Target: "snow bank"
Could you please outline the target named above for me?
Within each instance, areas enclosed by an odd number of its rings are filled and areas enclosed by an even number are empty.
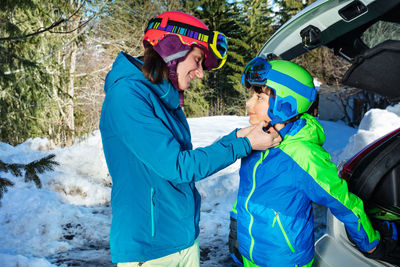
[[[0,142],[0,160],[7,163],[28,163],[51,154],[56,154],[55,160],[59,162],[54,171],[50,171],[40,175],[43,186],[40,190],[32,183],[25,183],[22,177],[15,177],[10,173],[1,172],[0,177],[10,179],[15,185],[9,188],[1,200],[0,215],[0,266],[52,266],[54,256],[74,251],[74,257],[84,259],[89,257],[103,259],[108,251],[105,244],[109,244],[109,229],[111,221],[111,209],[109,205],[111,192],[111,180],[108,173],[102,149],[100,134],[97,130],[87,139],[67,148],[51,148],[47,139],[30,139],[20,145],[14,147]],[[197,187],[202,197],[200,244],[204,266],[223,266],[229,257],[227,245],[227,238],[229,229],[229,212],[236,198],[239,178],[240,159],[233,164],[208,178],[197,183]],[[358,130],[347,126],[340,122],[320,121],[326,133],[325,149],[332,154],[332,160],[337,163],[353,155],[368,143],[400,126],[400,104],[383,110],[375,109],[369,111],[362,120]],[[226,116],[194,118],[189,120],[194,148],[209,145],[217,139],[237,128],[248,126],[248,117]],[[316,224],[324,224],[321,218]],[[100,250],[87,250],[94,247]]]

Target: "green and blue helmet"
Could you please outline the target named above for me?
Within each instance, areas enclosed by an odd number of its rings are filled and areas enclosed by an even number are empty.
[[[282,123],[298,115],[307,111],[311,105],[316,99],[317,92],[314,86],[313,77],[302,67],[292,62],[283,60],[273,60],[269,61],[261,57],[256,57],[247,64],[242,75],[241,83],[248,88],[252,86],[267,86],[274,91],[276,97],[269,97],[269,104],[268,115],[271,119],[271,125],[278,123]]]

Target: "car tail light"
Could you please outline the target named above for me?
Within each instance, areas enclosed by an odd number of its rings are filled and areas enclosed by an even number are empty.
[[[360,160],[361,159],[371,151],[378,147],[382,144],[391,139],[394,135],[399,134],[400,134],[400,128],[398,128],[373,142],[368,145],[356,154],[351,158],[344,164],[342,169],[340,172],[340,177],[348,181],[352,174],[352,172],[357,164]]]

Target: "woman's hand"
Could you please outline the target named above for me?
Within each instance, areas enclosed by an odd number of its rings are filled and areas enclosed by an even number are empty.
[[[239,138],[240,137],[244,137],[248,135],[256,126],[252,125],[253,126],[247,126],[249,127],[242,128],[236,132],[236,136]]]
[[[242,129],[237,132],[237,136],[240,137],[244,137],[242,136],[238,136],[244,134],[249,140],[250,141],[252,150],[265,150],[269,148],[273,147],[279,144],[282,140],[282,139],[278,133],[274,128],[275,127],[270,127],[267,132],[262,131],[264,126],[265,126],[265,122],[261,122],[257,125],[248,127]],[[243,129],[243,132],[239,132],[242,131]]]

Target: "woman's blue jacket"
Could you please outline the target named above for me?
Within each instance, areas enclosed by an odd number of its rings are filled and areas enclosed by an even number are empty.
[[[101,113],[100,128],[104,153],[113,184],[111,202],[113,212],[110,239],[111,247],[111,257],[113,262],[141,262],[165,256],[189,247],[193,244],[199,233],[200,197],[194,183],[218,171],[250,153],[251,147],[247,138],[236,138],[236,130],[207,147],[192,149],[190,130],[184,114],[179,105],[178,91],[169,83],[153,84],[147,80],[132,62],[136,59],[122,52],[120,52],[106,78],[105,87],[106,94]]]

